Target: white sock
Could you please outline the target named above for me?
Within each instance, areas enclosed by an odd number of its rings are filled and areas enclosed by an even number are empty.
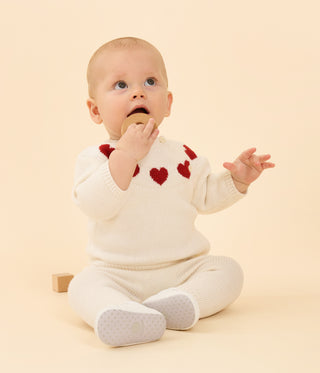
[[[126,346],[135,344],[151,342],[160,339],[166,328],[166,322],[165,318],[160,312],[133,301],[129,301],[118,305],[111,305],[103,309],[97,316],[95,326],[95,333],[103,343],[113,346]]]
[[[146,299],[143,304],[160,312],[165,316],[168,329],[185,330],[192,328],[199,319],[200,312],[198,304],[192,295],[186,292],[176,288],[168,288]]]

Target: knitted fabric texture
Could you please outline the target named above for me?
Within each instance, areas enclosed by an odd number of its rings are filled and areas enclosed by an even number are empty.
[[[146,157],[139,162],[129,187],[126,191],[120,189],[111,176],[108,160],[111,153],[115,149],[117,141],[111,140],[99,146],[88,147],[78,156],[75,173],[75,182],[73,190],[73,200],[89,218],[89,239],[87,250],[92,259],[98,259],[110,264],[150,266],[179,260],[206,253],[210,250],[209,242],[195,227],[195,220],[198,213],[203,214],[213,213],[229,207],[244,196],[235,187],[229,171],[216,174],[212,173],[207,159],[199,156],[186,145],[175,141],[158,138],[152,146]]]

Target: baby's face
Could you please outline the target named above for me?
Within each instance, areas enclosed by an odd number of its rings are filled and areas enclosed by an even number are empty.
[[[116,49],[107,51],[104,55],[100,56],[97,67],[97,82],[95,88],[95,92],[94,99],[88,99],[88,105],[90,109],[89,101],[91,101],[93,106],[90,110],[91,117],[97,123],[103,123],[109,134],[112,139],[119,139],[121,135],[121,127],[124,120],[136,110],[144,111],[156,120],[155,121],[159,126],[165,116],[169,116],[172,102],[172,94],[168,92],[167,85],[160,58],[153,50],[143,47],[130,49]],[[92,108],[95,108],[94,117]]]

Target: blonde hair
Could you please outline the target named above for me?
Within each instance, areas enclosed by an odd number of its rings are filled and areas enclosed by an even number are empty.
[[[96,79],[95,78],[95,70],[96,61],[105,53],[110,50],[115,49],[132,49],[141,47],[148,48],[154,51],[158,56],[161,63],[162,71],[165,81],[168,86],[168,81],[166,69],[163,58],[157,48],[150,43],[142,39],[134,37],[122,37],[110,41],[104,44],[97,49],[92,56],[89,61],[87,69],[87,74],[88,92],[90,97],[93,98]]]

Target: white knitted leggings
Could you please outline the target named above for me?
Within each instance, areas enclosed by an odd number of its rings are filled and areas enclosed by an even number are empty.
[[[145,269],[140,267],[108,266],[100,261],[95,261],[74,277],[69,286],[68,295],[70,305],[85,322],[94,327],[96,316],[102,309],[112,304],[118,304],[130,301],[135,301],[141,303],[147,298],[167,288],[173,287],[181,289],[192,294],[198,302],[200,310],[200,318],[206,317],[215,314],[226,307],[237,299],[241,291],[243,283],[243,273],[241,267],[231,257],[203,255],[194,258],[177,262],[164,266]]]

